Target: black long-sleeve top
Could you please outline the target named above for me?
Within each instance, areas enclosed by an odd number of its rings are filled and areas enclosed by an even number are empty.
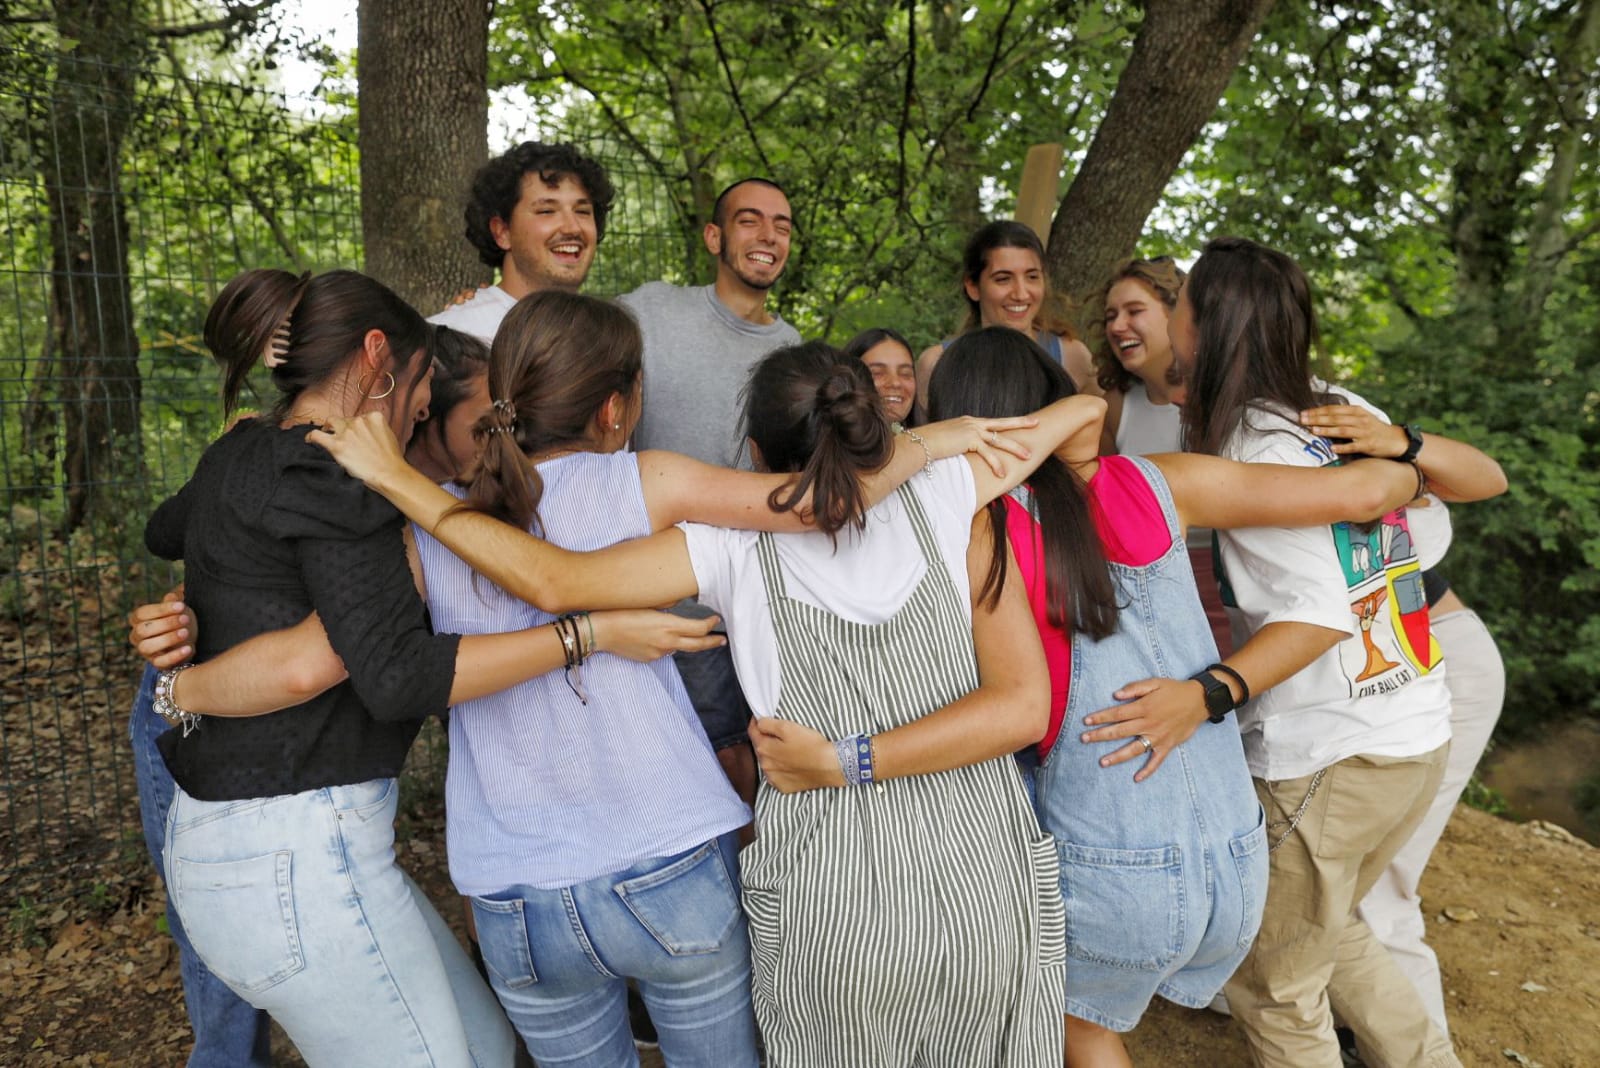
[[[146,544],[156,556],[186,560],[186,599],[200,622],[195,660],[200,663],[249,638],[298,623],[315,609],[349,673],[349,680],[298,706],[256,717],[206,717],[188,737],[173,729],[157,740],[166,764],[183,790],[200,800],[232,800],[279,795],[397,775],[424,718],[447,709],[459,637],[433,634],[405,557],[401,515],[387,502],[346,475],[326,453],[305,441],[308,426],[282,429],[265,420],[244,420],[205,451],[190,482],[157,509],[146,527]]]

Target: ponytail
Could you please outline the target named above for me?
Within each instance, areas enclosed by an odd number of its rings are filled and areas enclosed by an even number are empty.
[[[297,275],[279,269],[252,269],[232,278],[212,304],[204,328],[205,344],[223,368],[222,396],[225,412],[232,413],[251,370],[259,360],[271,369],[271,380],[280,393],[273,415],[282,417],[303,390],[324,382],[348,366],[348,359],[360,348],[368,332],[375,329],[385,334],[397,376],[419,356],[426,360],[432,333],[420,315],[387,287],[358,272],[343,270]]]
[[[537,511],[543,488],[535,463],[529,457],[558,447],[590,448],[589,435],[601,406],[614,394],[632,398],[642,367],[642,337],[632,315],[618,303],[575,293],[547,289],[521,299],[506,316],[492,344],[489,366],[489,391],[494,403],[471,430],[480,450],[478,465],[467,482],[468,496],[465,505],[523,529],[541,532]]]
[[[820,341],[774,350],[756,366],[746,390],[743,426],[770,471],[796,473],[796,479],[771,493],[767,503],[776,512],[795,510],[809,492],[813,525],[832,537],[847,526],[864,527],[867,502],[859,480],[865,474],[882,469],[892,456],[893,434],[866,367]]]

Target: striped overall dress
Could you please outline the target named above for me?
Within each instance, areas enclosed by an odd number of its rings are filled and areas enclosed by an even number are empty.
[[[1007,757],[945,772],[859,787],[782,794],[763,784],[756,805],[758,838],[741,856],[743,895],[752,942],[754,1003],[771,1067],[1059,1068],[1063,1041],[1064,932],[1055,844],[1039,830],[1012,759]],[[859,624],[787,596],[772,535],[761,536],[757,550],[776,631],[781,675],[777,714],[834,738],[889,730],[919,718],[977,688],[976,666],[969,628],[960,599],[914,491],[900,490],[927,571],[904,606],[882,624]]]

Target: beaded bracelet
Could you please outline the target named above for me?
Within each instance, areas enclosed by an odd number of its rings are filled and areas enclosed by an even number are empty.
[[[173,699],[174,682],[178,674],[194,665],[189,662],[160,672],[157,677],[154,690],[153,710],[171,726],[182,728],[182,737],[186,737],[201,725],[199,715],[181,708]]]
[[[872,737],[868,735],[858,735],[837,740],[833,743],[847,787],[869,785],[874,782],[874,761],[875,755]]]

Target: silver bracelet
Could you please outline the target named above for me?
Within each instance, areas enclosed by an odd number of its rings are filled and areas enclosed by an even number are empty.
[[[902,431],[909,439],[921,446],[925,456],[925,461],[922,472],[931,478],[933,473],[933,459],[931,450],[924,438],[914,430],[907,428]]]
[[[190,662],[162,671],[157,676],[152,707],[155,712],[172,727],[181,729],[184,738],[200,726],[200,716],[177,705],[173,699],[173,692],[175,680],[178,674],[194,665]]]

